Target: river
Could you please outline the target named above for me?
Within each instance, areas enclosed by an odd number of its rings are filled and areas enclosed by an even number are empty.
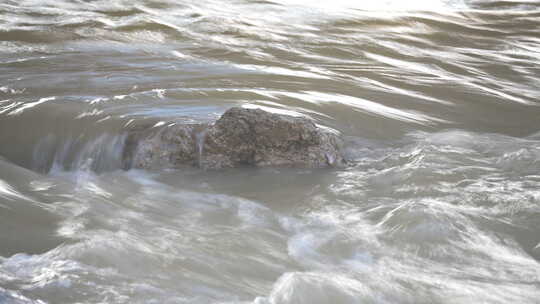
[[[153,304],[194,303],[312,304],[322,303],[540,303],[540,2],[533,0],[416,0],[314,1],[292,0],[0,0],[0,304],[136,303]],[[224,170],[183,169],[179,170],[122,170],[122,152],[127,130],[132,125],[214,121],[231,106],[247,106],[312,118],[316,123],[338,130],[345,139],[345,151],[353,166],[333,169],[243,168]]]

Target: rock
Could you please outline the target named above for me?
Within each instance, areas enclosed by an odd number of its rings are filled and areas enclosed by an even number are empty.
[[[333,166],[342,166],[345,162],[341,153],[342,142],[337,132],[319,127],[312,121],[306,118],[275,114],[261,110],[235,107],[228,110],[214,124],[198,125],[176,125],[157,130],[156,128],[142,128],[131,130],[126,140],[124,155],[125,168],[154,168],[190,166],[198,166],[204,169],[214,169],[229,168],[247,165],[260,167],[275,166],[314,168]]]
[[[340,152],[340,139],[336,134],[318,127],[309,119],[302,117],[295,117],[271,113],[258,109],[235,108],[230,109],[213,125],[208,128],[205,135],[200,164],[203,168],[215,169],[220,168],[235,167],[243,165],[252,165],[260,167],[273,166],[286,166],[316,168],[340,165],[344,162]]]
[[[196,141],[196,133],[207,126],[187,124],[183,125],[180,124],[166,127],[161,129],[153,127],[141,127],[131,130],[126,139],[123,155],[124,168],[146,168],[144,169],[157,168],[178,167],[188,165],[192,166],[197,165],[198,159],[198,155]]]

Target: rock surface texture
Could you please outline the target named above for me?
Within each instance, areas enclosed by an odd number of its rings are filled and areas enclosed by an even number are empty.
[[[214,124],[202,125],[177,124],[160,129],[152,128],[142,128],[131,130],[127,138],[124,153],[125,168],[161,168],[165,167],[176,168],[184,166],[198,166],[204,169],[216,169],[238,167],[243,165],[262,167],[272,166],[312,168],[333,167],[342,166],[345,162],[341,153],[342,141],[337,133],[317,126],[307,118],[270,113],[259,109],[251,109],[235,107],[228,110]]]

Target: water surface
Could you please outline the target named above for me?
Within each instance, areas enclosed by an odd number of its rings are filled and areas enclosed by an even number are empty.
[[[303,0],[247,1],[102,0],[5,0],[0,3],[0,303],[257,303],[538,303],[540,296],[540,57],[540,4],[536,1],[461,0],[369,1],[335,0],[315,4]],[[179,170],[122,170],[121,153],[127,129],[137,124],[161,124],[213,121],[231,106],[247,106],[307,117],[341,132],[346,140],[346,153],[355,163],[350,168],[316,170],[279,168],[203,171],[196,168]]]

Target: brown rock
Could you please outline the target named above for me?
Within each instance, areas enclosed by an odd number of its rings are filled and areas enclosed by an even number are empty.
[[[307,118],[275,114],[261,110],[234,107],[228,110],[212,125],[185,125],[179,124],[162,128],[139,128],[130,131],[126,141],[124,152],[125,168],[156,168],[190,166],[198,166],[205,169],[215,169],[236,167],[246,165],[262,167],[271,166],[279,166],[313,168],[344,165],[345,162],[341,153],[341,139],[337,133],[317,126]]]
[[[230,108],[214,125],[208,128],[205,135],[200,164],[203,168],[215,169],[220,168],[235,167],[243,165],[252,165],[260,167],[273,166],[285,166],[315,168],[343,165],[344,161],[340,151],[341,140],[336,133],[317,127],[310,119],[270,113],[262,110],[241,108]]]
[[[193,166],[197,164],[198,158],[197,148],[195,135],[197,130],[202,129],[201,125],[193,125],[189,124],[183,125],[180,124],[161,128],[150,127],[131,130],[127,136],[123,155],[125,168],[143,168],[147,169],[154,168],[162,168],[177,167],[189,165]]]

